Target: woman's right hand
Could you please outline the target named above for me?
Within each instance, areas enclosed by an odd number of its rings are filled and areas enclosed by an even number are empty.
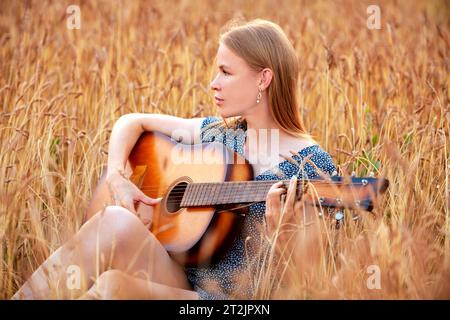
[[[130,181],[120,169],[113,168],[112,170],[108,170],[106,178],[106,182],[108,186],[111,196],[114,202],[114,205],[121,206],[127,209],[138,216],[142,221],[146,225],[150,223],[147,218],[143,220],[137,212],[136,205],[141,202],[147,205],[153,206],[159,203],[163,198],[159,198],[155,199],[147,196],[134,184]]]

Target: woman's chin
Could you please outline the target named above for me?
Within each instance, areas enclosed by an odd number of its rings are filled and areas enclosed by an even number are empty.
[[[219,108],[219,115],[220,113],[221,117],[226,118],[240,116],[240,114],[236,112],[231,112],[228,110],[221,108]]]

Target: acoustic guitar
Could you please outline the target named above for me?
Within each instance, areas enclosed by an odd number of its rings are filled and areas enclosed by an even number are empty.
[[[131,152],[128,161],[130,180],[135,184],[148,196],[154,198],[163,197],[162,201],[153,207],[153,215],[150,230],[178,263],[187,267],[201,266],[216,262],[229,247],[239,233],[250,204],[265,201],[269,189],[277,181],[253,181],[253,166],[242,156],[217,142],[189,145],[182,144],[158,131],[142,133]],[[389,183],[387,179],[370,177],[350,178],[334,176],[311,179],[299,179],[296,192],[300,195],[306,187],[312,187],[314,192],[304,193],[304,201],[315,206],[327,208],[346,208],[372,211],[378,195],[384,193]],[[113,202],[105,180],[107,170],[104,170],[85,215],[90,217]],[[289,187],[289,180],[284,180],[284,186]]]

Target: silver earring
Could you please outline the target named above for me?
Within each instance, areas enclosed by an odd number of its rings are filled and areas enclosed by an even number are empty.
[[[257,96],[256,103],[260,103],[262,96],[261,92],[263,91],[259,88],[259,92]]]

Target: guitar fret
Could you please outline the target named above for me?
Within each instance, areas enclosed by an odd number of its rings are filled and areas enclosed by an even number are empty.
[[[195,196],[194,205],[197,206],[199,205],[200,199],[199,200],[200,196],[200,192],[201,186],[200,184],[197,184],[196,189]]]
[[[254,199],[255,195],[256,197],[258,193],[258,189],[260,185],[253,183],[252,186],[252,195]]]
[[[186,188],[184,197],[185,201],[182,203],[186,206],[189,206],[190,204],[190,198],[192,189],[192,185],[190,183]]]
[[[222,204],[226,203],[226,197],[227,185],[225,184],[222,185],[221,196],[221,202]]]
[[[234,189],[232,184],[230,187],[230,193],[229,202],[234,202],[236,194],[236,193],[235,190],[236,192],[235,187]]]
[[[220,203],[223,204],[225,203],[225,198],[226,184],[222,184],[221,186],[220,195]]]
[[[199,205],[201,206],[203,205],[204,191],[204,183],[201,183],[200,187],[199,196]]]
[[[229,187],[230,191],[229,189],[229,197],[228,202],[232,202],[232,201],[234,197],[233,189],[233,185],[230,184]]]
[[[197,199],[197,205],[200,206],[201,204],[201,200],[202,192],[203,184],[201,183],[198,184]]]
[[[239,198],[239,203],[243,203],[245,199],[244,200],[245,192],[245,182],[240,182],[239,193],[238,193],[239,195],[238,200]]]
[[[210,203],[210,184],[208,183],[205,184],[204,196],[204,200],[203,204],[206,205]]]
[[[230,188],[230,197],[229,201],[232,203],[235,202],[235,198],[237,193],[236,192],[236,185],[231,185]]]
[[[211,205],[212,188],[212,184],[210,183],[207,184],[206,193],[206,200],[205,204],[210,205]]]
[[[188,202],[191,206],[193,203],[193,199],[195,187],[195,185],[191,184],[190,185],[188,198]]]
[[[245,203],[247,183],[246,182],[242,182],[242,186],[241,193],[240,201],[241,203]]]
[[[211,196],[210,198],[211,192],[211,188],[210,190],[211,186],[210,183],[207,183],[205,187],[205,199],[204,203],[205,205],[209,205],[211,200]]]
[[[239,181],[236,186],[235,191],[234,199],[236,202],[241,203],[242,199],[242,183],[243,182]]]
[[[221,201],[222,204],[226,203],[226,199],[227,185],[226,183],[222,185]]]
[[[246,194],[246,199],[247,201],[251,199],[252,197],[253,199],[253,185],[250,181],[248,184],[247,182],[247,186],[245,194]]]
[[[210,198],[211,190],[210,191],[211,186],[210,183],[206,183],[205,185],[204,196],[204,200],[203,204],[205,205],[209,205],[211,200]]]
[[[214,201],[214,205],[216,205],[220,203],[220,192],[221,188],[220,184],[216,184],[215,189]]]
[[[245,182],[240,182],[239,185],[238,191],[237,193],[238,195],[236,200],[240,202],[238,203],[242,203],[244,199],[245,193]]]
[[[215,195],[216,185],[215,183],[211,183],[209,188],[210,192],[210,199],[209,203],[210,205],[214,205],[215,201],[214,200]]]
[[[192,188],[190,197],[190,201],[191,205],[195,205],[197,185],[196,184],[192,184]]]
[[[188,196],[187,191],[189,187],[189,185],[187,185],[186,189],[185,189],[181,199],[180,206],[184,206],[186,202],[187,196]]]
[[[253,185],[250,181],[247,185],[247,189],[246,198],[247,201],[252,198],[253,189]]]
[[[247,183],[246,182],[242,182],[241,189],[240,191],[241,195],[239,199],[241,203],[244,203],[246,199],[246,198]]]
[[[257,191],[256,197],[258,200],[262,198],[265,198],[267,189],[267,184],[265,183],[266,184],[262,184],[258,186]],[[273,183],[275,183],[274,181]],[[270,189],[270,186],[269,187]]]
[[[216,183],[215,185],[214,183],[214,190],[212,204],[214,205],[218,203],[220,192],[220,185]]]
[[[209,183],[209,187],[208,188],[209,192],[209,196],[208,205],[213,205],[214,203],[214,197],[215,187],[215,183]]]

